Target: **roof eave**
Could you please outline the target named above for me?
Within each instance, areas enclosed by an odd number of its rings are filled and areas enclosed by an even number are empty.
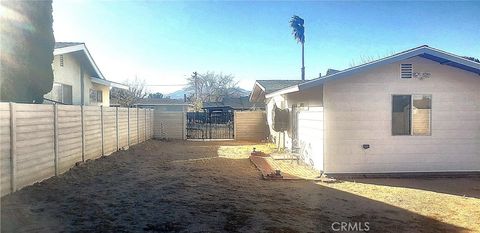
[[[90,77],[90,80],[94,83],[100,84],[103,85],[110,87],[115,87],[120,89],[124,89],[127,90],[129,87],[126,85],[119,83],[98,78],[94,77]]]
[[[252,102],[258,102],[261,95],[262,94],[258,92],[262,92],[266,93],[265,90],[265,89],[261,84],[256,81],[253,87],[252,91],[249,96],[249,101]],[[260,91],[257,91],[258,90]]]
[[[295,85],[293,86],[292,86],[282,89],[279,90],[268,94],[266,94],[265,98],[271,98],[275,96],[286,94],[287,94],[300,91],[299,85]]]
[[[480,64],[461,57],[447,52],[426,46],[422,46],[417,48],[416,48],[388,57],[354,67],[332,74],[328,76],[306,82],[299,85],[299,89],[303,90],[317,86],[322,85],[327,81],[339,79],[349,76],[356,73],[372,69],[379,66],[390,64],[410,58],[424,54],[428,54],[448,60],[467,66],[480,70]]]
[[[88,50],[85,44],[77,44],[79,45],[75,45],[59,48],[54,49],[54,56],[56,55],[60,55],[70,53],[79,51],[83,51],[87,58],[91,64],[97,75],[99,77],[102,79],[106,79],[105,78],[96,64]]]
[[[183,104],[166,104],[168,103],[158,104],[142,103],[136,103],[138,104],[133,104],[135,107],[135,105],[142,106],[193,106],[193,104],[185,103],[186,104],[181,103]]]

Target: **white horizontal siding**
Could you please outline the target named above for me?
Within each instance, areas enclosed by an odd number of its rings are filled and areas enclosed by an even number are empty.
[[[325,99],[325,118],[326,124],[325,135],[326,171],[330,173],[406,172],[467,171],[480,171],[480,79],[478,75],[417,57],[407,61],[414,66],[415,72],[431,72],[431,78],[426,80],[410,79],[400,79],[399,74],[399,64],[392,64],[345,79],[328,82],[324,85]],[[431,136],[391,136],[391,120],[392,98],[393,94],[427,94],[432,95],[432,115]],[[362,150],[362,144],[370,144],[371,148],[367,150]]]
[[[298,143],[300,148],[300,152],[301,156],[305,163],[310,165],[319,170],[324,170],[323,163],[324,134],[323,111],[315,110],[317,111],[302,111],[298,112]]]

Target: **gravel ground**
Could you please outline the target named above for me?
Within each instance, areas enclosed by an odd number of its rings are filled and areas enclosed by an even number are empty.
[[[260,174],[248,159],[248,153],[254,146],[264,151],[273,150],[268,144],[258,145],[242,142],[197,142],[175,141],[166,142],[152,140],[74,168],[58,177],[54,177],[2,198],[1,203],[1,232],[330,232],[340,227],[342,222],[349,222],[353,227],[357,222],[357,230],[366,230],[367,226],[370,232],[480,232],[480,190],[480,178],[432,180],[420,179],[401,180],[387,179],[350,181],[332,184],[326,184],[304,181],[265,181],[260,179]]]

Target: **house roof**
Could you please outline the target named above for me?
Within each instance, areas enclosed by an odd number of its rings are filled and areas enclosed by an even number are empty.
[[[257,108],[264,108],[265,106],[263,102],[250,102],[248,96],[242,96],[244,97],[239,97],[233,98],[235,97],[229,97],[223,98],[223,100],[219,102],[204,102],[203,104],[203,108],[213,108],[226,107],[230,107],[234,109],[251,109],[256,107]]]
[[[264,99],[266,94],[269,94],[293,85],[296,85],[307,81],[305,80],[257,80],[254,85],[253,89],[250,95],[250,101],[253,102],[260,102]]]
[[[340,72],[340,71],[335,69],[331,69],[329,68],[326,73],[326,76],[334,74]]]
[[[148,105],[191,105],[190,103],[186,102],[183,101],[185,100],[178,99],[160,98],[162,99],[156,98],[145,98],[147,99],[142,99],[138,101],[135,105],[143,106]]]
[[[79,45],[85,44],[81,42],[55,42],[55,44],[54,48],[57,49],[68,47]]]
[[[85,57],[86,57],[96,76],[101,79],[105,79],[105,78],[96,64],[87,48],[84,43],[76,42],[56,42],[55,44],[54,55],[58,55],[76,52],[82,52]]]
[[[85,43],[79,42],[55,42],[54,55],[59,55],[76,52],[82,54],[84,58],[81,60],[85,60],[88,64],[91,71],[95,77],[90,77],[92,82],[113,87],[124,89],[128,89],[128,86],[120,83],[109,81],[105,78],[96,64],[86,46]]]
[[[437,62],[441,64],[450,66],[472,72],[480,75],[480,63],[472,61],[457,55],[453,54],[434,48],[430,47],[427,45],[424,45],[414,48],[377,60],[353,67],[319,78],[295,85],[293,85],[271,93],[266,96],[268,98],[276,95],[289,93],[303,90],[322,85],[327,81],[351,77],[355,74],[385,65],[397,62],[417,56]]]
[[[263,87],[264,92],[267,94],[280,90],[287,87],[305,82],[307,82],[304,80],[257,80],[256,82],[262,87]]]

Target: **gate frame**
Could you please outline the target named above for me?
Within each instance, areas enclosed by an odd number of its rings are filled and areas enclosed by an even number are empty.
[[[186,115],[186,139],[189,140],[235,140],[235,111],[221,112],[220,124],[217,119],[216,122],[212,122],[212,113],[211,113],[204,109],[203,111],[187,112]],[[225,128],[224,132],[218,132],[215,128],[215,124],[224,125],[228,129],[228,134]],[[198,129],[202,131],[201,133],[201,137],[198,137],[198,132],[193,138],[192,135],[193,129],[195,129],[195,126],[199,126]],[[194,114],[193,123],[190,123],[192,119],[189,119],[191,114]],[[196,123],[197,119],[202,122]],[[196,117],[201,113],[201,117]],[[214,132],[214,135],[212,135],[212,128]],[[219,134],[224,134],[220,136]]]

